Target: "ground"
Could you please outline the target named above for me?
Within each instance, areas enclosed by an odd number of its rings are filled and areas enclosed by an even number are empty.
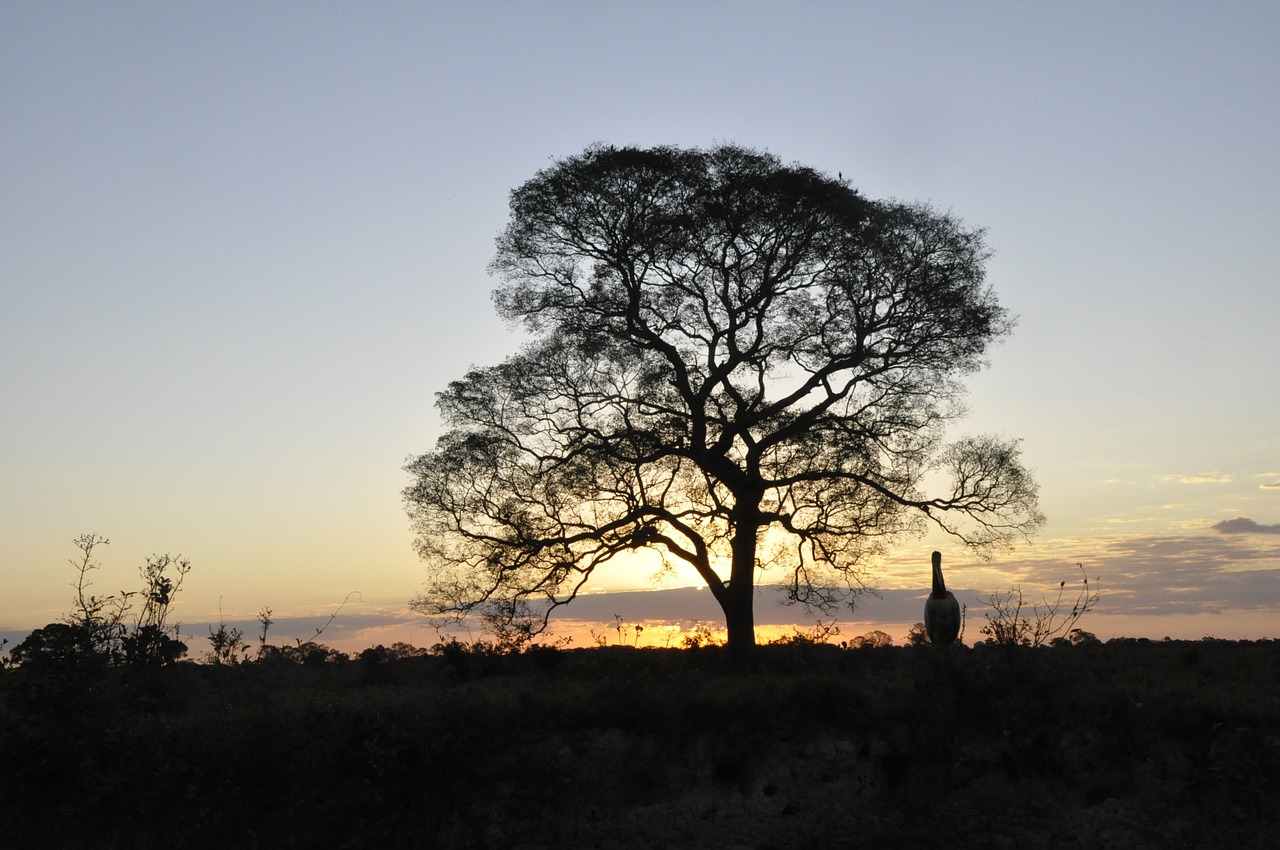
[[[1038,649],[763,647],[755,664],[744,670],[715,649],[647,650],[613,647],[571,651],[547,649],[515,656],[461,650],[414,658],[368,652],[361,661],[278,661],[229,667],[188,664],[150,670],[0,670],[1,831],[18,847],[632,848],[947,847],[1019,848],[1268,847],[1280,810],[1280,643],[1114,641],[1104,645]]]

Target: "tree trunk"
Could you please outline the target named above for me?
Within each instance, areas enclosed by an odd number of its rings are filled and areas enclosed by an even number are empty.
[[[753,597],[752,593],[742,594],[731,591],[723,605],[728,635],[727,645],[731,656],[738,660],[745,660],[753,657],[755,648]]]
[[[732,560],[730,580],[721,603],[725,616],[728,638],[727,643],[731,656],[739,660],[749,659],[754,653],[755,645],[754,620],[754,579],[758,526],[750,523],[739,523],[732,542]]]

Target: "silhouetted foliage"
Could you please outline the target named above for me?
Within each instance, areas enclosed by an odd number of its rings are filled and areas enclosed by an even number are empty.
[[[209,636],[210,648],[203,657],[206,663],[225,665],[233,665],[246,662],[250,648],[243,637],[243,630],[233,627],[228,627],[226,623],[220,619],[217,630],[209,625]]]
[[[186,654],[187,644],[167,634],[168,618],[174,599],[191,567],[190,562],[180,555],[176,556],[167,554],[148,556],[140,571],[145,586],[139,594],[142,602],[133,631],[121,640],[121,649],[126,662],[136,667],[154,667],[173,663]]]
[[[389,647],[380,644],[361,651],[356,658],[361,667],[364,681],[372,683],[384,683],[402,681],[406,672],[421,670],[433,660],[430,650],[401,642],[395,642]]]
[[[711,624],[703,622],[695,622],[690,633],[682,636],[680,644],[685,650],[696,650],[711,647],[718,647],[720,643]]]
[[[88,667],[122,663],[135,667],[155,667],[173,663],[185,655],[187,650],[185,643],[167,633],[167,620],[173,601],[190,566],[188,560],[167,554],[149,556],[140,570],[144,585],[141,591],[99,596],[91,592],[91,573],[100,569],[100,564],[94,560],[94,550],[110,541],[96,534],[83,534],[72,540],[81,557],[70,561],[75,571],[73,609],[63,622],[51,624],[36,630],[12,651],[15,662],[24,665]],[[131,630],[125,623],[135,597],[140,597],[141,605]]]
[[[944,428],[962,413],[960,378],[981,367],[986,351],[1013,323],[984,281],[984,234],[924,205],[865,199],[845,181],[736,145],[707,149],[594,147],[554,164],[512,192],[510,220],[491,268],[506,281],[495,294],[498,311],[533,335],[522,351],[496,366],[473,369],[436,398],[448,429],[433,451],[411,461],[405,500],[432,577],[414,607],[432,616],[487,612],[495,624],[540,629],[551,610],[572,600],[596,570],[627,550],[645,548],[697,570],[724,610],[729,646],[740,655],[754,645],[753,590],[759,571],[773,569],[793,601],[827,613],[864,590],[863,564],[895,538],[934,523],[980,551],[1004,546],[1040,525],[1035,482],[1020,463],[1017,442],[974,436],[944,445]],[[952,488],[933,496],[922,493],[926,472],[951,472]]]
[[[344,662],[350,660],[347,654],[333,648],[311,641],[288,645],[265,645],[258,661],[267,664],[284,662],[302,664],[313,667],[321,667],[331,664]]]
[[[152,667],[172,664],[187,654],[187,644],[166,634],[157,625],[144,625],[124,637],[121,642],[123,659],[126,663],[136,667]]]
[[[873,630],[861,636],[852,637],[848,642],[848,647],[852,649],[875,648],[883,648],[893,646],[893,638],[888,634],[881,630]]]
[[[408,659],[423,658],[431,655],[431,650],[402,642],[395,642],[389,647],[380,644],[362,651],[359,655],[361,661],[380,663],[388,663]]]
[[[793,627],[792,633],[776,639],[769,643],[785,645],[810,645],[831,644],[840,633],[840,629],[836,620],[825,622],[819,620],[810,628],[803,629],[797,626]]]
[[[273,612],[270,607],[264,606],[260,611],[257,618],[260,625],[260,629],[258,637],[259,648],[258,651],[258,658],[262,658],[266,651],[268,634],[271,626],[274,622],[271,616]]]
[[[1024,645],[1034,647],[1045,645],[1058,638],[1069,640],[1068,635],[1080,630],[1073,628],[1080,619],[1097,605],[1100,597],[1096,578],[1091,586],[1082,564],[1076,564],[1082,575],[1082,583],[1077,598],[1069,612],[1062,609],[1065,580],[1060,583],[1058,594],[1052,602],[1044,598],[1038,603],[1027,603],[1020,587],[1015,585],[1009,592],[995,592],[985,599],[991,610],[983,614],[987,622],[980,630],[993,643],[1004,645]],[[1080,633],[1092,638],[1087,632]]]
[[[16,664],[23,665],[69,666],[89,662],[99,657],[91,650],[91,645],[80,627],[66,623],[53,623],[35,629],[10,652]]]
[[[114,660],[119,657],[120,643],[125,633],[124,619],[128,611],[130,594],[124,592],[103,597],[89,592],[93,583],[89,574],[100,569],[100,564],[92,558],[96,548],[109,544],[109,540],[96,534],[81,534],[71,542],[80,552],[80,559],[69,561],[77,573],[73,586],[76,592],[73,602],[73,609],[64,622],[75,630],[82,659]]]
[[[1093,633],[1077,628],[1073,628],[1065,635],[1058,635],[1049,640],[1049,645],[1057,647],[1066,646],[1093,646],[1100,645],[1101,641]]]

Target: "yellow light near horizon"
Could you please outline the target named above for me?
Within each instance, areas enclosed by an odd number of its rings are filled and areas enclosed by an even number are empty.
[[[646,548],[620,553],[608,563],[594,572],[584,591],[590,593],[636,591],[685,587],[705,587],[706,583],[699,573],[690,565],[676,558],[668,558],[668,564],[664,567],[661,555],[655,550]],[[727,575],[727,571],[722,571],[721,575]]]

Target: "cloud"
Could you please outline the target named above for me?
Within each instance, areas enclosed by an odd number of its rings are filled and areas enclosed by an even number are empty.
[[[1280,607],[1280,540],[1271,534],[1253,535],[1225,532],[1217,535],[1141,536],[1099,541],[1099,550],[1086,564],[1090,576],[1101,573],[1102,606],[1109,614],[1187,616],[1219,614],[1230,611],[1273,611]]]
[[[996,563],[970,561],[959,555],[949,564],[948,585],[968,611],[969,633],[975,640],[991,593],[1021,586],[1028,604],[1056,598],[1062,581],[1064,605],[1069,609],[1081,587],[1081,562],[1091,585],[1101,589],[1098,615],[1161,618],[1229,617],[1280,610],[1280,531],[1246,520],[1264,533],[1214,533],[1201,524],[1195,532],[1160,535],[1114,535],[1042,542],[1002,558]],[[564,610],[564,615],[611,626],[617,613],[625,622],[702,620],[718,624],[722,616],[707,590],[689,588],[582,596]],[[847,635],[882,625],[918,622],[929,587],[923,579],[914,586],[884,586],[878,595],[863,597],[854,613],[843,610],[839,620],[861,624],[844,629]],[[800,608],[770,604],[762,587],[757,603],[757,624],[812,623],[816,617]],[[1229,631],[1197,619],[1195,628]],[[1176,625],[1161,623],[1160,629],[1177,633]]]
[[[1273,489],[1280,490],[1280,481],[1269,483],[1265,483],[1258,485],[1262,489]]]
[[[1223,534],[1280,534],[1280,525],[1262,525],[1247,517],[1239,517],[1222,521],[1211,527]]]
[[[1196,484],[1229,483],[1234,480],[1234,475],[1221,473],[1215,470],[1211,472],[1197,474],[1165,476],[1166,480],[1176,480],[1184,484]]]
[[[696,621],[718,619],[722,616],[717,602],[707,588],[671,588],[664,589],[583,594],[559,611],[563,616],[595,622],[612,623],[616,615],[626,622],[656,619]]]

